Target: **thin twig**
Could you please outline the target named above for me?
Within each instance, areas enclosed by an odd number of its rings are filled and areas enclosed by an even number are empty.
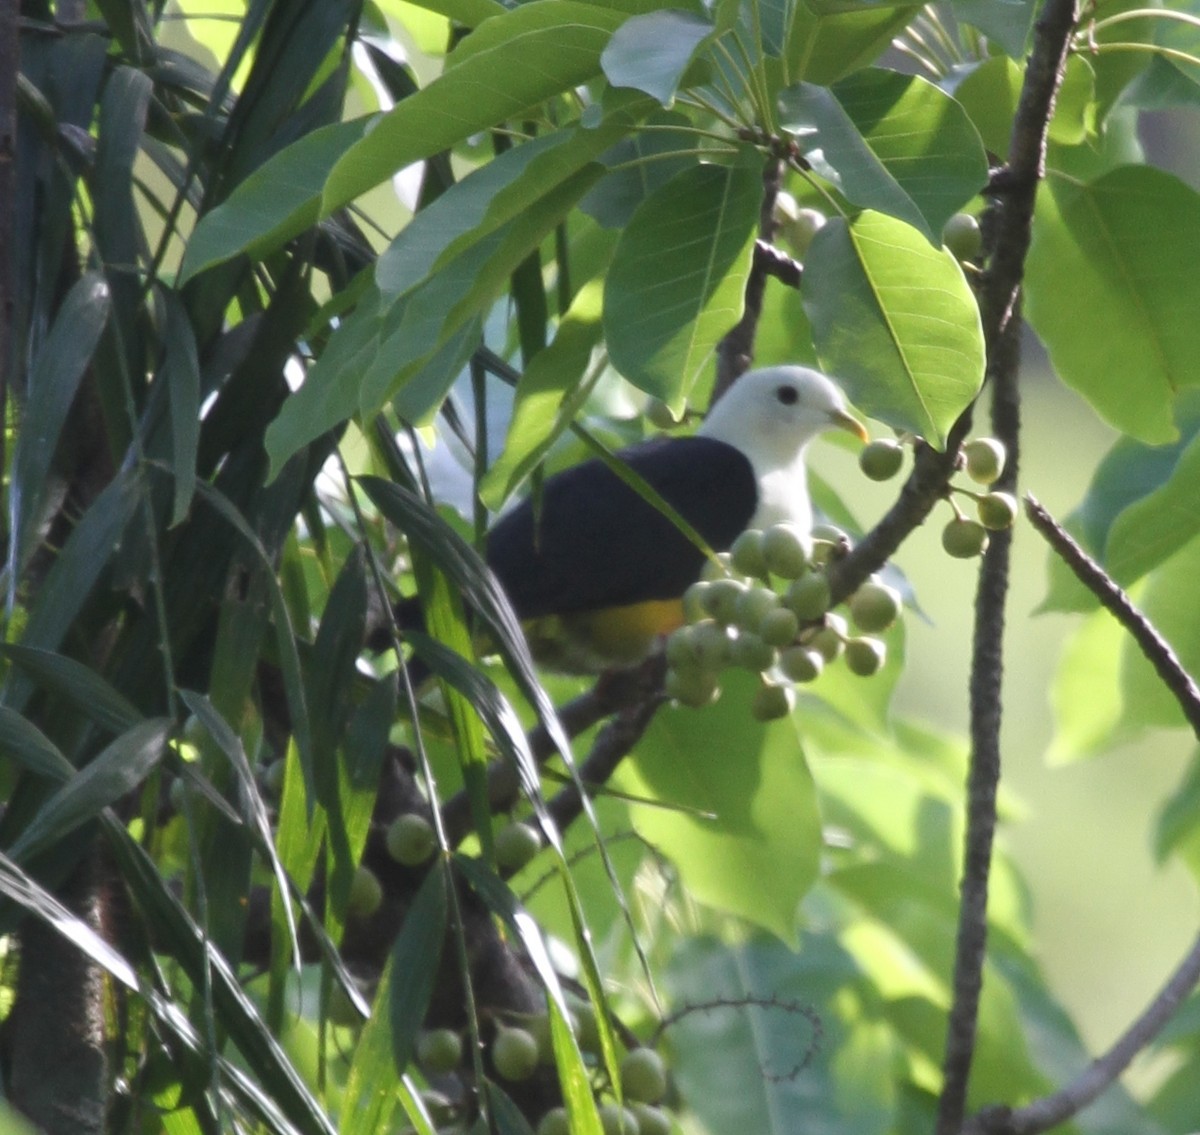
[[[1076,542],[1032,495],[1025,494],[1026,513],[1030,521],[1074,574],[1131,635],[1154,668],[1159,678],[1176,699],[1195,735],[1200,739],[1200,687],[1184,668],[1171,646],[1117,584]]]
[[[967,825],[951,1006],[943,1066],[944,1079],[935,1128],[936,1135],[956,1135],[963,1126],[969,1077],[976,1043],[978,1012],[987,942],[987,903],[1000,767],[1002,639],[1011,542],[1008,532],[994,538],[984,559],[977,595],[971,682],[971,758],[968,778]],[[999,487],[1015,487],[1019,434],[1019,400],[1018,396],[1020,297],[1037,189],[1043,175],[1048,127],[1063,77],[1072,34],[1078,22],[1078,0],[1045,0],[1036,28],[1035,39],[1014,121],[1005,177],[989,187],[1000,190],[989,205],[984,232],[989,258],[980,283],[980,309],[988,356],[988,377],[993,389],[993,427],[1009,451],[1008,467]]]

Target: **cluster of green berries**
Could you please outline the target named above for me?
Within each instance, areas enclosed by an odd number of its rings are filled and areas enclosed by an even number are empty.
[[[391,858],[405,867],[420,867],[428,863],[437,849],[437,836],[428,819],[416,812],[402,813],[389,826],[385,835],[386,847]],[[515,871],[526,865],[543,846],[541,833],[529,823],[513,821],[505,824],[494,834],[494,847],[497,865],[503,870]]]
[[[669,1135],[671,1119],[661,1105],[668,1091],[668,1078],[663,1060],[653,1048],[635,1046],[627,1051],[619,1066],[622,1103],[607,1099],[600,1100],[599,1113],[605,1135]],[[530,1079],[540,1068],[552,1068],[554,1061],[548,1016],[537,1016],[498,1025],[487,1049],[491,1066],[499,1080],[514,1083]],[[416,1059],[427,1076],[445,1076],[462,1069],[464,1062],[464,1037],[455,1029],[435,1028],[422,1031],[417,1040]],[[576,1001],[571,1010],[571,1024],[581,1050],[597,1061],[601,1044],[592,1007]],[[568,1135],[569,1125],[566,1109],[558,1106],[545,1113],[537,1127],[537,1135]]]
[[[838,529],[820,525],[811,536],[783,523],[766,530],[747,529],[728,551],[706,566],[704,576],[684,594],[685,625],[669,636],[666,647],[668,667],[665,691],[680,703],[698,708],[719,697],[721,673],[731,667],[759,673],[763,677],[752,709],[757,719],[767,721],[787,715],[795,705],[795,684],[814,681],[826,667],[840,658],[855,673],[867,677],[879,671],[887,655],[883,642],[869,636],[889,628],[899,615],[902,601],[895,589],[874,579],[862,585],[849,601],[850,618],[861,635],[850,635],[846,619],[829,611],[833,599],[825,567],[831,557],[850,546],[847,536]]]
[[[956,558],[971,558],[981,555],[988,546],[988,532],[1010,528],[1017,517],[1017,501],[1011,494],[997,491],[979,492],[957,486],[953,491],[974,501],[978,519],[967,517],[953,499],[949,499],[955,515],[943,529],[942,541],[945,552]],[[990,486],[999,478],[1004,469],[1006,454],[1003,444],[993,438],[976,438],[967,442],[962,449],[962,466],[968,477],[979,485]],[[878,439],[867,444],[860,453],[860,467],[867,476],[876,481],[888,480],[899,472],[903,464],[904,445],[895,439]]]

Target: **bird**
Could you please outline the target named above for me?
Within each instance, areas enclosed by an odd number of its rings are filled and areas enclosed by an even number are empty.
[[[487,535],[485,559],[522,622],[534,661],[548,670],[571,674],[597,674],[638,664],[671,632],[684,623],[683,594],[700,576],[708,557],[671,519],[595,457],[548,477],[536,506],[528,497],[500,518]],[[746,372],[716,402],[694,435],[659,437],[624,448],[616,455],[680,515],[715,553],[727,550],[744,530],[787,523],[807,535],[813,520],[804,459],[809,442],[826,430],[842,428],[867,441],[865,425],[851,413],[836,382],[805,365],[779,365]]]

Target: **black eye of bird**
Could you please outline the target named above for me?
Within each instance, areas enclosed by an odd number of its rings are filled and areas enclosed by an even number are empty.
[[[794,405],[798,400],[798,392],[793,386],[785,385],[778,388],[776,394],[778,401],[784,405]]]

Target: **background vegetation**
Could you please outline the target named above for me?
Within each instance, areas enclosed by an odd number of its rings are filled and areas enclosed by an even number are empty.
[[[1200,724],[1197,478],[1200,196],[1142,153],[1137,117],[1200,100],[1200,20],[1189,6],[968,0],[932,7],[797,0],[691,3],[473,0],[46,4],[4,5],[0,53],[0,269],[7,503],[0,880],[5,956],[4,1086],[12,1106],[45,1131],[600,1130],[635,1114],[639,1130],[1176,1132],[1200,1128],[1200,950],[1193,949],[1096,1061],[1041,967],[1028,879],[992,830],[1021,807],[1000,780],[1001,737],[1026,747],[1035,688],[1003,677],[1029,668],[1004,631],[1010,554],[1041,563],[1044,536],[1055,546],[1043,608],[1074,620],[1051,681],[1056,760],[1105,756],[1148,733],[1178,752],[1179,786],[1156,815],[1139,816],[1160,858],[1197,872],[1199,776],[1181,741]],[[515,622],[472,551],[492,512],[560,466],[642,436],[735,378],[751,361],[809,361],[838,376],[859,410],[913,444],[902,484],[868,485],[846,452],[823,455],[817,502],[855,541],[828,571],[839,601],[896,558],[916,584],[881,673],[868,681],[832,665],[781,721],[754,720],[755,677],[727,677],[721,700],[700,711],[666,703],[657,662],[598,686],[535,674]],[[973,610],[956,589],[975,564],[908,554],[936,546],[966,435],[999,435],[1010,451],[1000,489],[1014,490],[1022,449],[1020,348],[1025,317],[1073,399],[1026,398],[1024,415],[1053,458],[1033,491],[1074,508],[1066,524],[1101,566],[1083,560],[1049,518],[992,535]],[[970,712],[916,720],[910,672],[932,658]],[[390,602],[418,591],[430,637],[392,640]],[[520,1027],[540,1036],[539,1064],[515,1076],[501,1037]],[[509,815],[537,830],[542,849],[519,870],[507,851]],[[982,245],[942,248],[943,225],[961,211],[980,216]],[[626,1063],[652,1047],[668,1065],[665,1099]],[[1075,443],[1095,414],[1116,434],[1095,464]],[[398,847],[397,818],[419,815],[432,825],[433,847]],[[415,648],[439,686],[419,700],[399,661]],[[430,1049],[433,1029],[452,1030],[463,1053],[442,1063]],[[1154,1061],[1133,1092],[1115,1079],[1139,1052]],[[500,662],[476,657],[472,618],[488,625]],[[1103,954],[1094,932],[1071,943],[1081,960]]]

